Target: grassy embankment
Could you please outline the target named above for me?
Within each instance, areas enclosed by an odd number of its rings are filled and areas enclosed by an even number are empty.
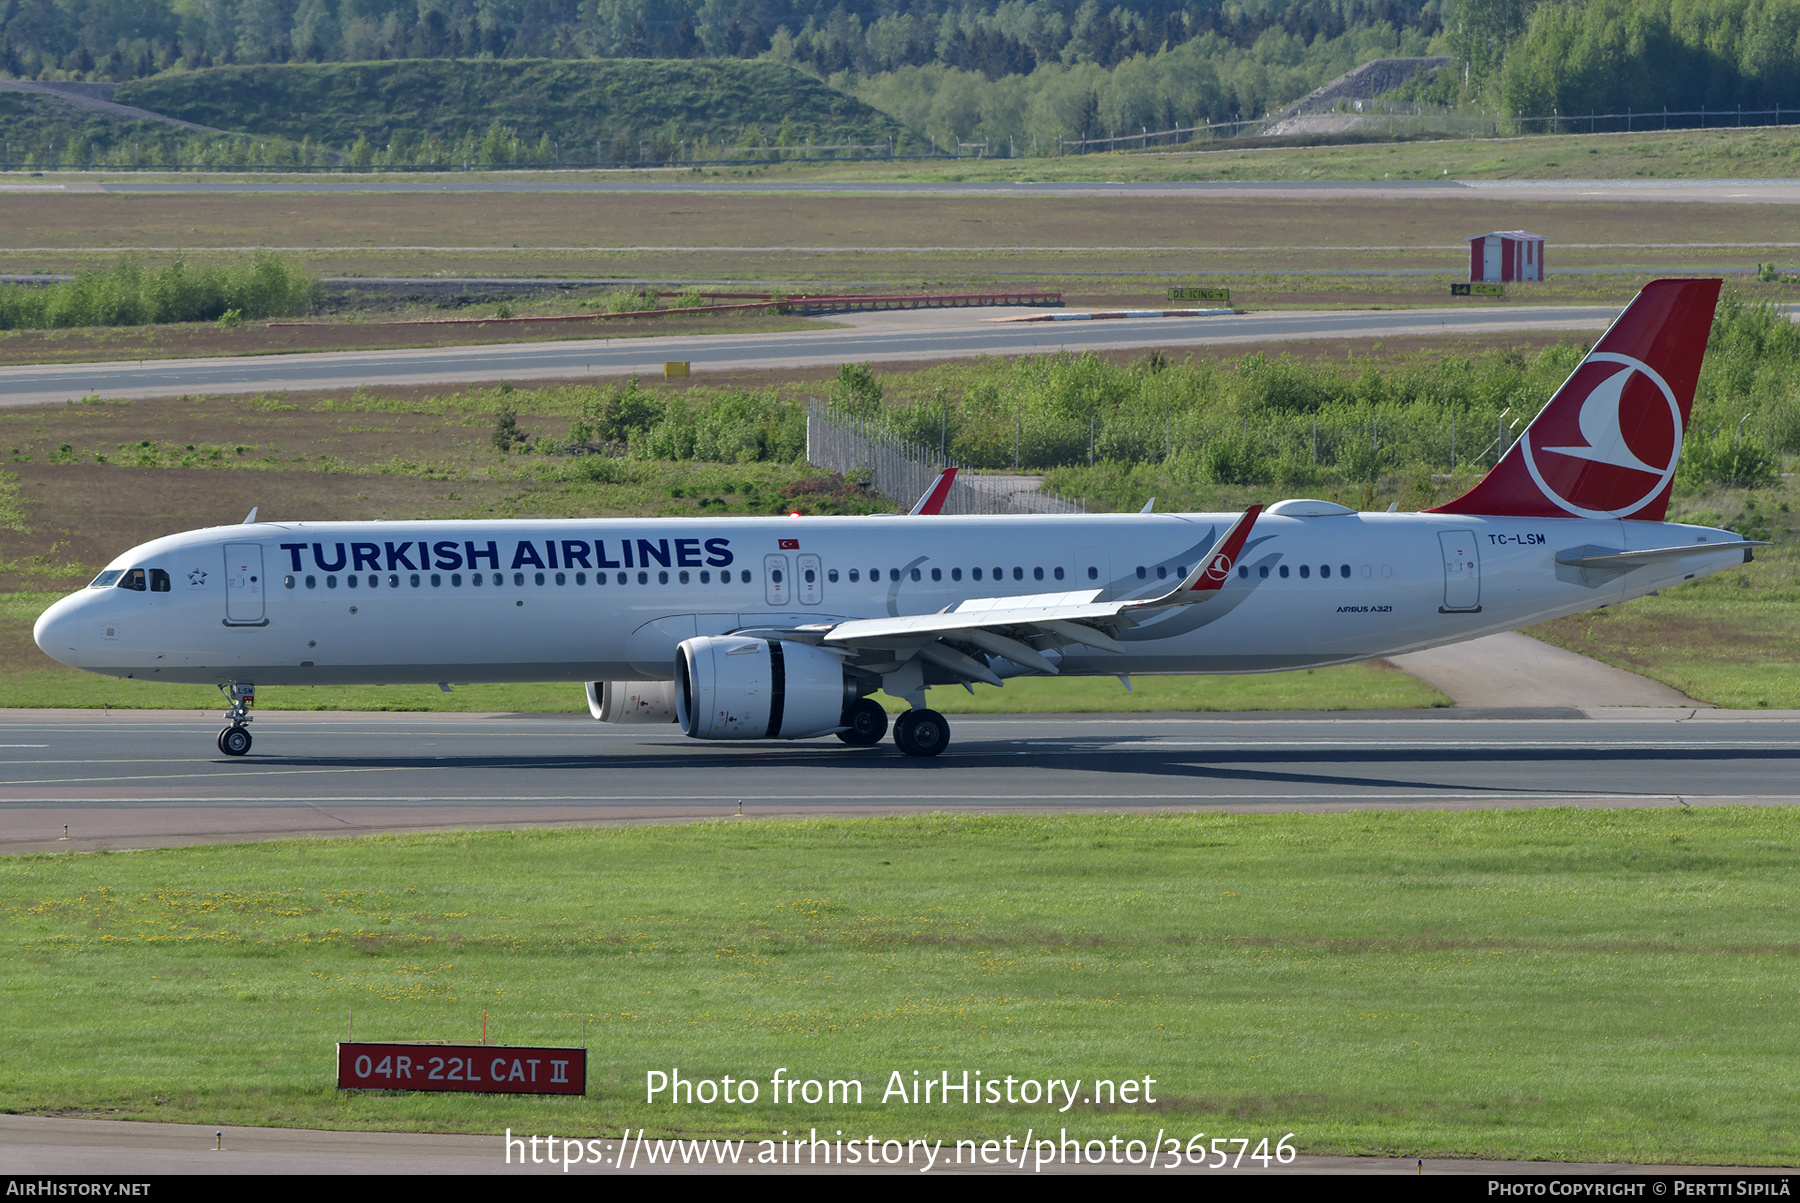
[[[699,149],[768,141],[875,144],[904,133],[892,118],[790,66],[762,61],[428,59],[350,64],[277,64],[171,72],[123,84],[113,93],[116,102],[223,131],[201,134],[171,124],[99,114],[44,94],[0,93],[0,137],[10,148],[12,170],[131,169],[145,164],[364,167],[378,163],[428,163],[455,170],[497,163],[582,163],[645,156],[663,161]]]
[[[196,1122],[607,1136],[628,1125],[661,1134],[774,1137],[781,1129],[940,1138],[1067,1130],[1072,1134],[1293,1136],[1302,1153],[1785,1165],[1796,1123],[1793,918],[1796,816],[1782,809],[1235,816],[946,817],[372,837],[108,854],[6,857],[0,872],[8,1046],[31,1049],[0,1087],[0,1107]],[[495,1043],[590,1044],[586,1099],[336,1093],[332,1049],[351,1013],[359,1039],[476,1039],[485,1009]],[[880,1105],[889,1077],[967,1069],[991,1078],[1155,1078],[1155,1107]],[[690,1078],[749,1077],[764,1084],[755,1106],[646,1105],[645,1073],[677,1066]],[[865,1105],[772,1105],[766,1083],[779,1066],[791,1077],[861,1079]]]

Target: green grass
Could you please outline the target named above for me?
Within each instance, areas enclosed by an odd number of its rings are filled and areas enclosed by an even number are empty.
[[[1760,1164],[1790,1163],[1800,1100],[1793,1082],[1800,947],[1794,943],[1800,817],[1788,809],[909,818],[403,836],[21,858],[0,861],[0,1017],[11,1058],[0,1107],[231,1124],[608,1135],[630,1124],[658,1134],[772,1136],[781,1130],[945,1137],[1052,1132],[1292,1137],[1301,1153]],[[485,1014],[496,1043],[590,1044],[586,1099],[336,1093],[332,1049],[353,1012],[357,1038],[474,1040]],[[1155,1079],[1155,1107],[880,1105],[888,1077],[967,1068],[988,1076]],[[677,1066],[690,1078],[749,1077],[765,1084],[757,1105],[646,1105],[645,1073]],[[791,1077],[861,1079],[865,1105],[772,1105],[765,1085],[778,1066]]]
[[[1784,478],[1767,490],[1711,490],[1678,499],[1669,519],[1725,526],[1774,545],[1757,549],[1755,562],[1654,595],[1532,627],[1530,633],[1546,641],[1668,684],[1695,699],[1734,709],[1800,709],[1800,557],[1794,538],[1795,477]]]

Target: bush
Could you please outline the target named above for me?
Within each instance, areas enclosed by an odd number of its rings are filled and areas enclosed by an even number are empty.
[[[270,256],[258,256],[246,265],[190,269],[180,260],[156,272],[147,271],[134,259],[123,260],[110,271],[86,271],[72,280],[42,287],[22,284],[0,285],[0,329],[32,329],[92,326],[129,326],[217,320],[234,311],[240,320],[288,316],[309,312],[315,300],[316,280]]]
[[[1710,438],[1691,438],[1686,441],[1676,475],[1677,486],[1688,490],[1708,485],[1752,489],[1776,484],[1779,473],[1779,459],[1754,438],[1739,439],[1721,435]]]

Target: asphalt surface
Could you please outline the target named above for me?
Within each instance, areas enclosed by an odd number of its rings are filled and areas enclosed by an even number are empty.
[[[141,1179],[165,1175],[336,1174],[340,1175],[647,1174],[697,1175],[722,1172],[712,1165],[649,1165],[643,1145],[617,1140],[618,1133],[582,1132],[580,1137],[597,1141],[604,1161],[565,1168],[544,1157],[550,1145],[537,1145],[538,1163],[527,1162],[532,1146],[525,1144],[508,1152],[504,1136],[253,1128],[0,1115],[0,1174],[48,1174]],[[1274,1162],[1265,1168],[1250,1158],[1221,1169],[1187,1164],[1175,1172],[1192,1176],[1341,1175],[1527,1175],[1537,1177],[1617,1177],[1647,1175],[1697,1178],[1726,1174],[1785,1180],[1790,1173],[1766,1167],[1689,1167],[1596,1163],[1516,1162],[1365,1157],[1301,1157],[1286,1166]],[[1169,1168],[1123,1165],[955,1166],[953,1138],[947,1138],[932,1173],[980,1173],[985,1175],[1130,1173],[1166,1177]],[[733,1175],[848,1174],[922,1174],[923,1152],[909,1165],[736,1165]],[[1760,1189],[1777,1195],[1783,1188],[1770,1180]]]
[[[449,173],[396,177],[292,174],[273,178],[137,176],[106,173],[57,172],[43,178],[6,178],[0,190],[169,194],[366,193],[511,193],[526,192],[796,195],[1056,196],[1174,196],[1198,199],[1279,198],[1437,199],[1557,201],[1800,204],[1800,179],[1572,180],[1194,181],[1140,182],[1100,181],[965,181],[696,179],[688,167],[597,172],[579,169],[493,174],[472,179]],[[1158,156],[1158,163],[1205,163],[1204,152]],[[920,165],[922,171],[940,170],[951,164],[940,161]],[[1021,173],[1041,169],[1028,160],[1020,161]],[[1116,165],[1127,170],[1136,164],[1126,157]]]
[[[263,712],[250,756],[233,761],[216,753],[217,717],[186,712],[15,712],[0,719],[0,852],[142,847],[283,837],[452,828],[663,822],[732,816],[838,816],[961,810],[977,812],[1329,811],[1353,809],[1791,805],[1800,800],[1800,721],[1736,711],[1632,710],[1446,711],[1351,716],[953,716],[950,749],[931,761],[908,760],[890,745],[855,750],[830,739],[784,743],[712,743],[689,740],[670,726],[612,726],[575,716],[460,716]]]
[[[1223,317],[1005,323],[985,319],[1037,311],[996,309],[927,310],[847,315],[841,328],[765,334],[664,336],[610,340],[602,338],[540,343],[15,367],[0,375],[0,406],[55,403],[91,395],[137,398],[471,382],[508,379],[513,381],[659,374],[665,361],[690,361],[695,372],[764,370],[856,362],[892,362],[1093,350],[1167,347],[1320,338],[1372,338],[1545,329],[1601,329],[1618,311],[1609,307],[1564,305],[1493,308],[1254,313]]]

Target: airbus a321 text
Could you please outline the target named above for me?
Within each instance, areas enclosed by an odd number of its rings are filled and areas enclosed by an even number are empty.
[[[1289,500],[1235,514],[817,517],[333,523],[252,521],[157,539],[122,554],[86,588],[52,605],[34,627],[38,646],[61,663],[116,677],[219,685],[230,701],[219,750],[244,755],[255,686],[584,681],[593,715],[606,723],[670,722],[706,741],[836,737],[853,746],[879,743],[889,727],[878,689],[910,704],[894,723],[895,744],[910,756],[935,756],[949,744],[948,723],[926,705],[927,689],[1035,675],[1244,673],[1349,663],[1468,639],[1632,598],[1745,562],[1754,545],[1729,531],[1663,522],[1719,289],[1717,280],[1661,280],[1646,286],[1490,472],[1465,496],[1423,513],[1361,513],[1321,500]]]

